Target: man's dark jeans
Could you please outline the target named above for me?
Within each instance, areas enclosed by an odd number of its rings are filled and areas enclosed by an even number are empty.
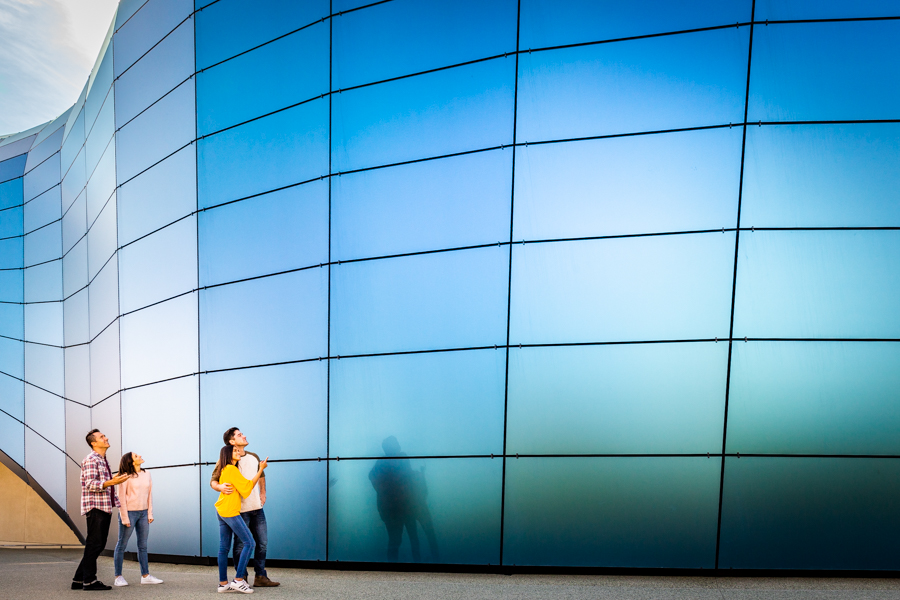
[[[111,519],[111,514],[95,508],[88,512],[86,516],[87,524],[87,533],[83,557],[76,571],[73,581],[81,581],[87,584],[96,580],[97,570],[97,559],[105,547],[107,541]]]
[[[240,515],[248,526],[256,543],[255,551],[252,562],[254,569],[255,576],[267,576],[265,566],[267,543],[267,524],[265,514],[263,509],[244,512]],[[241,552],[243,548],[243,544],[237,536],[235,536],[233,550],[234,563],[237,564]]]

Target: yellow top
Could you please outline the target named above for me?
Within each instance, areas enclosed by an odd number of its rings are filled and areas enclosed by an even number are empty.
[[[250,480],[246,479],[234,465],[226,465],[222,471],[219,478],[219,484],[231,483],[237,493],[227,495],[221,492],[215,506],[219,515],[224,518],[237,516],[240,514],[241,502],[241,498],[249,495],[254,487]]]

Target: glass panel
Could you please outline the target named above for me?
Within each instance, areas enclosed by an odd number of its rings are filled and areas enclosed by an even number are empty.
[[[0,337],[0,372],[7,375],[21,379],[24,378],[24,346],[23,342],[12,340],[8,338]]]
[[[88,285],[87,244],[87,238],[82,238],[80,242],[73,247],[66,255],[63,259],[63,276],[64,298]]]
[[[63,204],[63,211],[67,210],[72,203],[82,192],[86,184],[85,165],[85,154],[82,150],[77,156],[75,161],[70,169],[63,178],[62,183],[61,195]]]
[[[489,248],[342,264],[334,268],[332,277],[331,352],[338,355],[444,348],[460,348],[501,344],[506,342],[509,248]]]
[[[53,499],[59,506],[65,506],[66,500],[66,490],[65,455],[60,449],[56,448],[32,431],[26,428],[25,433],[25,467],[29,474]]]
[[[85,167],[87,175],[90,178],[99,160],[109,146],[116,129],[115,119],[114,104],[111,96],[109,97],[88,136],[85,146]]]
[[[900,521],[894,500],[900,493],[900,461],[889,459],[789,458],[730,458],[726,459],[719,568],[839,569],[894,570],[900,566],[900,558],[892,550],[900,533]]]
[[[0,238],[7,238],[23,235],[23,206],[11,208],[0,210]]]
[[[257,194],[318,177],[328,172],[328,99],[320,99],[252,122],[198,141],[199,207],[208,207],[224,202]]]
[[[115,27],[118,28],[122,26],[137,11],[145,4],[147,0],[121,0],[116,15]]]
[[[749,27],[742,27],[524,54],[520,58],[517,142],[536,141],[742,122],[745,97]]]
[[[22,302],[24,294],[24,271],[20,269],[12,270],[0,270],[0,301],[13,302]],[[1,258],[3,253],[0,253]]]
[[[48,191],[39,196],[26,204],[24,208],[24,230],[29,232],[57,220],[61,219],[61,203],[60,186],[56,185]]]
[[[113,83],[113,51],[111,47],[107,46],[104,50],[104,54],[95,74],[94,79],[87,96],[85,100],[85,117],[86,129],[90,130],[98,115],[105,101],[110,97],[109,92]]]
[[[193,12],[193,0],[149,0],[126,22],[120,24],[114,39],[114,64],[116,78],[162,39]]]
[[[25,326],[25,339],[28,341],[59,346],[63,346],[63,307],[62,302],[45,302],[47,303],[26,304],[24,308]]]
[[[199,413],[198,377],[187,377],[161,383],[127,390],[122,393],[122,436],[123,452],[137,452],[144,457],[148,468],[196,463],[198,459],[199,433],[198,429]],[[178,443],[159,444],[159,439],[161,435]],[[178,419],[172,419],[170,415],[178,415]]]
[[[7,269],[22,268],[24,255],[23,237],[15,237],[17,238],[0,239],[0,269]]]
[[[102,159],[93,173],[87,185],[87,215],[88,223],[93,223],[99,213],[108,202],[116,187],[115,155],[116,151],[115,140],[112,140]]]
[[[196,166],[195,147],[191,145],[169,157],[119,188],[117,192],[118,206],[119,240],[123,245],[164,226],[196,210]]]
[[[70,128],[67,123],[65,138],[61,147],[61,155],[60,157],[62,174],[68,172],[74,160],[83,145],[85,139],[84,114],[80,107],[76,106],[72,108],[75,112],[74,116],[70,114],[69,121],[73,124]]]
[[[30,428],[59,448],[65,448],[65,400],[59,397],[37,388],[32,385],[25,385],[25,421]]]
[[[654,344],[510,349],[509,370],[507,452],[527,454],[624,454],[721,452],[728,346],[724,343]]]
[[[62,229],[63,252],[68,252],[73,245],[84,236],[87,230],[86,215],[86,193],[81,193],[77,199],[65,213],[62,220]]]
[[[80,345],[66,348],[64,352],[65,368],[65,397],[76,402],[90,404],[90,345]],[[70,410],[69,406],[78,406],[70,402],[67,406],[67,421]],[[79,433],[82,438],[90,428],[89,426]],[[76,456],[82,452],[79,444],[79,452],[73,456]]]
[[[235,367],[258,365],[327,356],[327,305],[328,271],[322,268],[308,270],[203,290],[201,297],[201,363],[203,371]]]
[[[896,21],[857,22],[774,25],[758,28],[754,43],[754,56],[751,76],[748,121],[856,119],[892,119],[898,117],[896,108],[900,103],[900,62],[892,59],[883,49],[891,47],[900,34],[900,22]]]
[[[239,416],[241,430],[263,457],[268,453],[279,460],[288,459],[325,457],[327,453],[327,363],[323,361],[310,362],[228,371],[202,375],[201,416],[202,461],[216,462],[223,443],[223,433],[235,424],[235,418]],[[254,406],[266,407],[262,410],[248,410],[251,397]],[[279,416],[275,419],[270,418],[273,413]]]
[[[122,386],[127,388],[196,372],[198,356],[197,339],[197,299],[194,293],[129,314],[121,319],[122,357]]]
[[[719,488],[720,460],[707,458],[629,457],[625,458],[527,458],[507,460],[505,511],[504,563],[516,565],[692,568],[713,568],[715,559]]]
[[[199,467],[183,467],[152,470],[154,521],[148,540],[148,551],[152,553],[189,556],[196,556],[200,550],[200,493],[198,487]]]
[[[87,236],[88,246],[88,258],[89,276],[92,280],[99,271],[116,251],[117,246],[116,233],[116,204],[114,196],[93,224]]]
[[[24,298],[26,302],[36,302],[58,300],[62,299],[62,260],[56,260],[41,265],[25,269],[24,279],[25,285],[25,294]]]
[[[115,320],[119,314],[118,303],[118,285],[117,262],[114,258],[108,262],[91,283],[89,289],[90,323],[91,337],[95,336]]]
[[[291,188],[228,205],[200,213],[200,275],[202,286],[320,264],[328,262],[328,240],[329,218],[328,183],[323,181]]]
[[[23,178],[19,178],[0,184],[0,209],[16,206],[23,204]]]
[[[119,395],[115,394],[92,407],[92,425],[108,436],[110,447],[107,452],[106,456],[113,470],[117,467],[121,457],[121,412]],[[108,541],[107,546],[111,544],[114,546],[117,536],[111,535],[112,539]]]
[[[132,119],[147,107],[188,78],[192,76],[194,69],[193,53],[194,33],[193,20],[188,19],[126,71],[116,82],[116,124],[119,128]]]
[[[189,217],[125,247],[119,253],[120,268],[121,312],[126,313],[194,289],[197,285],[197,226],[195,217]]]
[[[517,148],[514,240],[526,240],[710,229],[735,226],[740,175],[742,131],[736,128],[550,144]]]
[[[613,39],[746,22],[751,19],[751,1],[725,3],[712,0],[693,0],[676,4],[658,0],[623,3],[606,0],[568,0],[564,2],[553,2],[549,0],[523,0],[521,7],[521,35],[520,47],[526,49]]]
[[[119,332],[117,327],[109,327],[90,343],[90,365],[91,381],[90,385],[91,401],[95,403],[115,393],[120,389],[119,348]]]
[[[17,419],[24,420],[24,383],[21,379],[16,379],[8,375],[0,373],[0,413],[4,418],[7,414]],[[4,447],[0,445],[0,450]]]
[[[510,329],[511,343],[551,343],[724,338],[728,337],[734,263],[734,235],[730,233],[612,239],[594,241],[517,245],[513,249]]]
[[[56,222],[27,235],[24,238],[24,255],[25,265],[29,266],[60,258],[62,254],[62,222]]]
[[[333,96],[333,132],[332,145],[334,170],[344,171],[508,144],[512,143],[514,74],[515,58],[512,56],[359,89]]]
[[[894,0],[859,0],[849,3],[838,0],[759,0],[756,4],[756,20],[827,19],[890,16],[897,16],[900,12]]]
[[[54,132],[43,141],[39,137],[36,141],[38,144],[29,152],[26,164],[26,174],[34,169],[60,150],[64,131],[64,126],[59,126]],[[59,157],[52,159],[58,163]],[[49,128],[56,125],[52,124],[47,126]]]
[[[64,339],[67,346],[74,344],[84,343],[89,341],[88,306],[88,290],[83,290],[68,298],[63,302],[64,308]]]
[[[123,183],[194,140],[195,126],[195,116],[194,83],[193,79],[186,82],[171,92],[121,129],[116,136],[117,151],[116,164],[118,181]]]
[[[196,29],[197,69],[203,69],[237,54],[243,52],[321,19],[329,14],[329,0],[314,0],[303,2],[291,0],[220,0],[197,14]],[[198,7],[209,4],[209,0],[197,0]]]
[[[91,451],[85,441],[86,433],[92,429],[91,422],[90,408],[68,401],[65,406],[66,448],[66,453],[73,459],[80,462],[87,453]],[[76,494],[80,501],[80,484]],[[75,465],[78,471],[80,477],[80,465]],[[80,513],[80,503],[76,512]]]
[[[20,177],[24,174],[25,164],[27,160],[27,154],[22,154],[22,155],[0,162],[0,183],[15,178]]]
[[[502,459],[444,459],[414,460],[386,458],[378,460],[356,460],[335,462],[330,469],[329,528],[329,556],[330,560],[372,562],[497,564],[499,560]],[[397,540],[392,544],[388,536]]]
[[[20,340],[24,340],[24,308],[22,304],[14,303],[0,303],[0,335]]]
[[[496,0],[488,3],[475,0],[459,0],[452,2],[409,0],[398,0],[336,17],[333,23],[334,32],[333,87],[339,89],[516,51],[517,0]]]
[[[25,131],[5,137],[0,142],[0,161],[2,161],[28,153],[36,138],[36,134],[22,137]],[[39,125],[31,131],[38,131],[44,127]],[[27,168],[27,156],[26,158],[26,170]]]
[[[64,393],[64,356],[62,348],[39,345],[25,342],[25,381],[60,396]],[[29,393],[26,388],[26,401]],[[31,425],[31,421],[25,420]]]
[[[356,358],[333,361],[331,367],[330,400],[330,452],[332,456],[382,456],[384,441],[393,436],[400,441],[406,454],[414,456],[432,455],[503,454],[506,353],[502,350],[488,350]]]
[[[60,165],[58,156],[54,156],[42,163],[27,174],[23,179],[24,183],[23,192],[26,201],[36,197],[53,187],[59,185],[61,181]]]
[[[738,267],[734,322],[734,336],[793,338],[829,337],[848,338],[900,338],[900,314],[896,309],[896,300],[900,293],[900,281],[897,277],[900,253],[900,231],[815,231],[757,232],[741,235],[741,257]]]
[[[265,512],[268,521],[277,525],[268,541],[267,558],[298,560],[325,560],[326,522],[326,472],[325,463],[313,462],[272,462],[266,471],[267,475]],[[212,492],[207,484],[208,475],[201,486]],[[212,505],[205,502],[204,508]],[[296,510],[301,505],[304,510]]]
[[[807,454],[900,454],[900,448],[895,433],[900,425],[900,410],[895,396],[900,386],[900,374],[896,367],[900,360],[900,345],[893,343],[820,343],[806,342],[762,343],[734,344],[731,374],[728,432],[728,452]]]
[[[900,185],[900,124],[855,125],[838,125],[757,127],[748,128],[741,224],[759,227],[834,226],[900,226],[900,203],[896,203],[896,191]]]
[[[21,466],[25,466],[24,431],[24,425],[19,421],[15,420],[4,413],[0,411],[0,448],[4,453]]]
[[[67,502],[66,509],[69,516],[82,533],[87,531],[86,518],[80,514],[80,499],[81,491],[80,478],[81,472],[80,463],[77,464],[71,460],[66,460],[66,484]],[[82,452],[79,452],[78,457],[82,457]]]
[[[335,258],[342,260],[490,243],[509,238],[511,151],[501,150],[448,158],[346,175],[332,180],[332,236]]]
[[[313,26],[238,57],[214,68],[197,75],[198,133],[205,135],[325,93],[329,90],[329,24],[319,22]],[[297,60],[300,55],[304,60]]]

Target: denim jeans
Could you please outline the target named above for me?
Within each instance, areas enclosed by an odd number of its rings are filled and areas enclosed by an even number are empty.
[[[241,513],[241,516],[248,527],[256,543],[256,547],[253,557],[253,563],[255,576],[267,576],[265,565],[267,545],[267,524],[265,514],[263,509],[250,511]],[[239,538],[234,541],[234,549],[233,554],[235,565],[238,561],[238,558],[242,551],[242,543]]]
[[[230,517],[223,517],[217,514],[219,523],[220,543],[218,558],[219,581],[227,581],[227,568],[228,556],[232,541],[232,535],[242,542],[242,550],[238,559],[235,563],[236,573],[236,578],[246,579],[247,575],[246,567],[252,552],[255,546],[255,542],[246,523],[240,516]]]
[[[119,520],[118,539],[114,553],[114,559],[115,577],[121,576],[122,572],[125,549],[133,532],[137,531],[137,554],[142,576],[149,574],[147,544],[149,529],[148,510],[141,510],[137,511],[128,511],[130,526],[126,527],[122,522],[120,514]]]

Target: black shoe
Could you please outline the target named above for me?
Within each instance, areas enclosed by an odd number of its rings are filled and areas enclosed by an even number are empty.
[[[84,586],[83,582],[79,581],[72,581],[71,588],[73,590],[82,590]]]
[[[89,584],[83,584],[83,590],[88,591],[99,591],[112,590],[111,586],[105,585],[100,580],[96,580]]]

